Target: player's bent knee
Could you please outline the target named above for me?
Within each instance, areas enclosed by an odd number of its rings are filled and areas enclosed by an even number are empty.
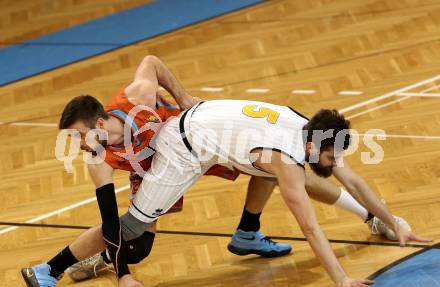
[[[120,222],[124,240],[129,241],[139,237],[144,234],[145,230],[147,230],[150,224],[152,223],[148,223],[141,221],[132,215],[128,212],[127,213],[120,217]]]
[[[150,253],[154,242],[155,234],[150,232],[146,231],[139,237],[135,239],[127,241],[127,264],[136,264],[140,262],[147,257]]]

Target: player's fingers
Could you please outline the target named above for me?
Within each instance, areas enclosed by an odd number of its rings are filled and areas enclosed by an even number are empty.
[[[372,281],[367,279],[363,279],[361,280],[356,280],[355,285],[355,286],[360,287],[368,287],[375,282]]]
[[[364,279],[360,282],[363,284],[369,285],[374,284],[374,281],[368,279]]]
[[[410,239],[414,241],[428,243],[428,242],[432,242],[434,240],[422,237],[420,237],[416,235],[413,234],[410,238]]]
[[[406,240],[402,237],[404,236],[400,236],[399,239],[400,247],[405,247],[406,243]]]

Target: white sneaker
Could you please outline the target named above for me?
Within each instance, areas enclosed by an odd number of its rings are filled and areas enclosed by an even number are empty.
[[[367,222],[371,232],[371,234],[376,235],[381,235],[385,236],[388,240],[394,241],[398,241],[393,230],[386,225],[383,221],[376,217],[373,217],[372,219]],[[411,227],[410,226],[403,218],[396,216],[393,215],[395,221],[403,228],[407,230],[411,231]]]
[[[79,262],[73,265],[66,270],[67,275],[74,281],[80,281],[92,278],[97,277],[99,272],[106,270],[114,272],[113,264],[107,264],[104,260],[103,256],[99,253]]]

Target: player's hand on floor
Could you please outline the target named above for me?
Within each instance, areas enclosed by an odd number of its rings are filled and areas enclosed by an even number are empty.
[[[139,282],[134,279],[130,274],[127,274],[120,278],[119,278],[118,282],[118,286],[121,287],[143,287],[143,285]]]
[[[373,284],[375,282],[367,279],[354,279],[346,277],[344,281],[337,284],[337,287],[367,287]]]
[[[405,245],[408,241],[412,241],[426,243],[432,242],[434,240],[417,236],[417,235],[406,229],[401,227],[398,227],[396,234],[396,236],[399,242],[401,247],[404,247]]]

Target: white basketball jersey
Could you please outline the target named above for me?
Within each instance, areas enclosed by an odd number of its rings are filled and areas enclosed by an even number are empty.
[[[259,169],[252,164],[256,159],[251,156],[252,151],[258,149],[280,152],[298,164],[303,166],[305,162],[305,154],[302,128],[309,120],[287,107],[262,102],[234,100],[214,100],[205,102],[190,111],[185,126],[185,132],[192,147],[202,162],[216,161],[216,163],[230,167],[234,166],[245,173],[258,176],[272,177],[274,176]],[[270,152],[263,153],[262,161],[270,162]]]

